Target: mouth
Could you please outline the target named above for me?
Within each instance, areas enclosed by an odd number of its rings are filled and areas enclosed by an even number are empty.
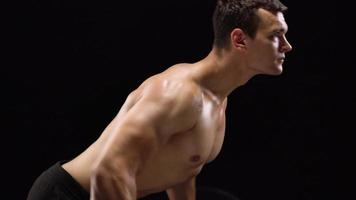
[[[281,57],[277,59],[279,61],[277,62],[283,63],[285,59],[285,57]]]

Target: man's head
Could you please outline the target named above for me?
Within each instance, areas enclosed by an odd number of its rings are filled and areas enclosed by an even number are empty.
[[[285,57],[285,53],[290,51],[292,48],[285,36],[288,29],[283,13],[287,8],[278,0],[218,0],[213,18],[214,32],[215,33],[214,48],[218,50],[225,49],[231,50],[234,56],[230,57],[235,61],[244,64],[246,68],[250,69],[252,74],[262,74],[277,75],[282,73],[282,66]]]
[[[257,10],[261,8],[274,13],[287,11],[287,7],[282,4],[279,0],[217,0],[217,4],[214,13],[213,17],[214,39],[214,46],[218,48],[224,48],[229,46],[229,42],[230,36],[231,31],[236,28],[240,28],[244,33],[253,38],[256,34],[257,28],[261,20],[257,14]]]

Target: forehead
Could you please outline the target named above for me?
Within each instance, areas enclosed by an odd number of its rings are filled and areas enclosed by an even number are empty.
[[[275,13],[272,13],[264,9],[261,8],[257,10],[257,15],[260,19],[259,27],[258,28],[263,31],[274,31],[278,30],[279,31],[286,32],[288,28],[287,24],[284,17],[283,13],[279,12]]]

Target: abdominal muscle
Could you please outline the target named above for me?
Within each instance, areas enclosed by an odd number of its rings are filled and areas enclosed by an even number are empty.
[[[184,182],[189,179],[197,175],[200,171],[205,161],[199,154],[199,160],[192,160],[192,157],[196,156],[198,152],[194,151],[191,147],[192,141],[191,143],[189,135],[192,134],[188,132],[181,136],[184,138],[174,138],[165,145],[159,149],[156,154],[151,157],[143,167],[143,169],[138,172],[136,181],[137,185],[138,192],[143,191],[160,192],[180,183]],[[184,140],[186,143],[182,144]]]
[[[136,179],[137,188],[138,192],[138,196],[144,196],[149,194],[163,191],[171,187],[184,182],[198,175],[206,162],[211,160],[211,154],[217,155],[218,152],[212,153],[215,151],[220,151],[220,149],[215,149],[216,140],[216,133],[213,127],[204,127],[206,123],[199,124],[190,131],[176,134],[164,145],[158,148],[156,152],[138,172]]]
[[[213,106],[207,106],[210,102],[209,100],[203,107],[203,113],[204,113],[198,121],[195,127],[188,131],[173,135],[167,143],[160,146],[152,157],[148,159],[146,163],[138,172],[136,179],[137,188],[138,192],[138,196],[144,196],[153,193],[163,191],[171,187],[184,182],[198,175],[205,163],[212,161],[220,152],[224,138],[225,126],[225,105],[217,107]]]
[[[152,159],[150,163],[145,165],[143,170],[138,172],[136,179],[137,190],[138,196],[148,195],[149,194],[163,191],[178,184],[182,183],[189,179],[198,175],[203,166],[204,162],[194,163],[189,163],[190,161],[183,158],[175,158],[174,155],[167,158],[165,157],[169,155],[160,155],[159,158]]]

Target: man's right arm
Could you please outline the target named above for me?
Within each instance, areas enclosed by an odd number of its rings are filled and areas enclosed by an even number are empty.
[[[149,106],[150,103],[143,101],[139,101],[136,105],[131,108],[122,119],[118,121],[120,124],[112,124],[112,126],[107,140],[93,167],[91,178],[91,196],[92,200],[110,199],[131,200],[136,199],[136,182],[135,184],[136,175],[139,169],[156,149],[158,140],[157,133],[153,119],[159,110],[154,111],[152,106]]]
[[[164,98],[156,91],[148,91],[121,119],[119,124],[115,124],[102,151],[94,165],[91,178],[91,196],[92,200],[109,199],[132,200],[137,199],[136,176],[137,172],[143,169],[146,161],[153,155],[159,145],[166,142],[171,135],[168,134],[190,129],[195,124],[198,112],[191,108],[196,103],[193,94],[180,89],[179,95],[172,93]]]

